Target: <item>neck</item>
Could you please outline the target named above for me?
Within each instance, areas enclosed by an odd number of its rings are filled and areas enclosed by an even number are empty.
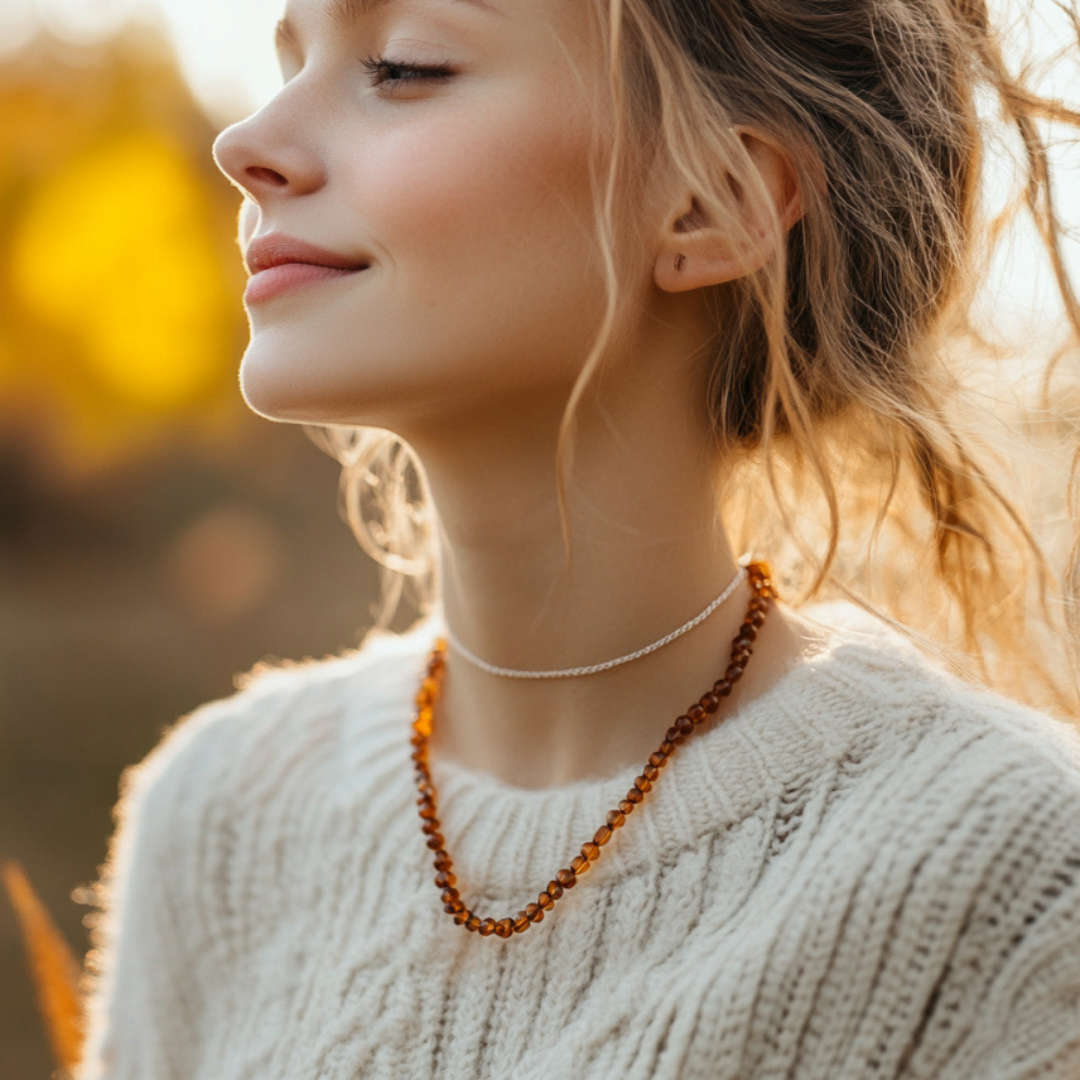
[[[442,582],[445,619],[461,642],[490,663],[513,669],[556,669],[589,665],[633,652],[684,624],[721,592],[738,569],[717,511],[717,463],[711,454],[707,417],[691,403],[706,400],[703,386],[681,399],[671,393],[672,371],[660,363],[655,381],[643,376],[581,404],[564,498],[560,503],[556,454],[564,397],[534,395],[528,403],[461,419],[452,431],[410,437],[424,463],[442,529]],[[670,723],[722,673],[730,644],[751,595],[743,581],[728,601],[695,629],[654,653],[600,674],[556,680],[518,681],[487,674],[451,651],[431,742],[432,752],[520,787],[546,787],[613,773],[649,756]],[[753,660],[739,692],[754,691]],[[571,541],[566,549],[561,508]]]

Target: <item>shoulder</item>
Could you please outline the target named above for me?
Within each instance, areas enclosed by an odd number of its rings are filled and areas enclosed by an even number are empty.
[[[822,605],[811,612],[823,631],[824,647],[806,662],[802,690],[809,690],[819,713],[814,722],[832,727],[838,739],[875,756],[895,759],[893,765],[931,753],[972,765],[979,760],[995,760],[1001,773],[1032,769],[1080,796],[1080,731],[1074,723],[1025,705],[955,676],[886,624],[847,604]]]
[[[314,785],[325,799],[347,788],[375,762],[408,751],[400,732],[411,716],[412,696],[434,634],[429,624],[422,624],[406,635],[379,635],[354,652],[327,660],[259,667],[239,680],[238,693],[202,706],[178,721],[143,760],[123,772],[115,815],[116,829],[107,877],[124,876],[128,863],[159,864],[163,872],[194,851],[208,848],[244,826],[242,820],[260,814],[286,790]]]

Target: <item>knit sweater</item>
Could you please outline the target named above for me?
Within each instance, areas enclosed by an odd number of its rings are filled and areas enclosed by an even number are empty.
[[[593,868],[542,923],[507,940],[469,933],[444,914],[417,815],[409,742],[412,701],[435,630],[427,623],[405,637],[384,637],[343,658],[265,672],[233,698],[199,709],[125,777],[99,924],[87,1055],[77,1080],[551,1080],[932,1078],[936,1080],[1080,1077],[1080,739],[1060,723],[940,673],[891,631],[867,626],[832,629],[828,645],[717,725],[690,738]],[[432,756],[444,834],[469,908],[500,917],[524,908],[594,832],[631,785],[638,769],[553,790],[525,790]]]

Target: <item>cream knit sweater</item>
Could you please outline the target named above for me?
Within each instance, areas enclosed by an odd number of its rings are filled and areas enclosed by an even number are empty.
[[[601,861],[540,925],[507,941],[468,934],[443,913],[417,819],[409,742],[411,701],[433,633],[430,625],[335,660],[261,674],[240,695],[197,711],[126,777],[109,867],[87,1058],[77,1080],[550,1080],[931,1078],[935,1080],[1080,1077],[1080,741],[1062,725],[937,673],[888,631],[836,630],[831,645],[718,726],[683,745],[644,805],[610,843]],[[482,912],[512,913],[524,906],[591,836],[639,770],[558,790],[523,791],[434,759],[444,829],[465,900]]]

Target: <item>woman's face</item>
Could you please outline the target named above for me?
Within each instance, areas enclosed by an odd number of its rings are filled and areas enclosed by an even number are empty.
[[[546,395],[562,401],[580,368],[603,312],[604,290],[595,236],[590,162],[603,127],[603,66],[589,0],[290,0],[279,37],[284,86],[264,109],[221,134],[214,149],[219,165],[247,196],[239,231],[252,275],[246,296],[252,336],[241,370],[244,393],[253,408],[273,418],[310,422],[375,424],[398,430]]]

